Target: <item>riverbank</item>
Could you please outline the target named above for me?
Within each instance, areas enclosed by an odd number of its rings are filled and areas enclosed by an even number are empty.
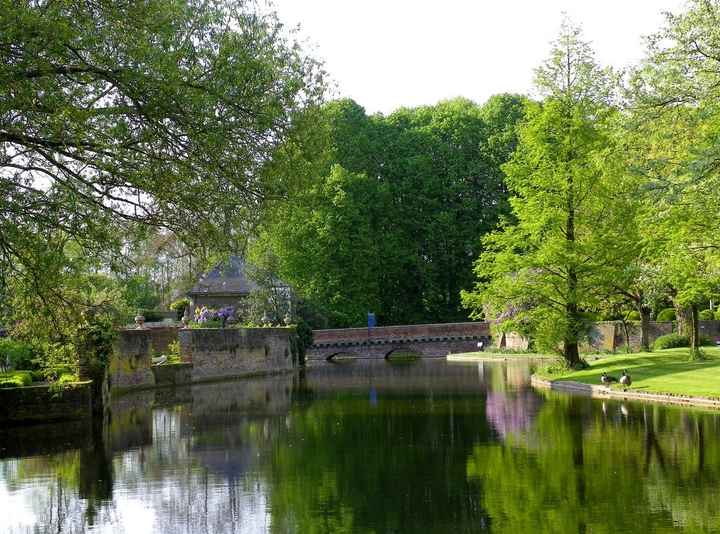
[[[584,370],[555,373],[548,369],[541,369],[534,375],[533,384],[540,387],[563,391],[588,394],[596,397],[632,399],[720,407],[720,347],[704,347],[703,351],[706,358],[702,360],[690,360],[688,348],[672,349],[647,353],[637,353],[608,356],[589,361],[590,367]],[[632,386],[625,391],[622,386],[616,385],[609,387],[601,385],[600,376],[605,373],[618,378],[623,369],[632,377]]]
[[[451,354],[446,357],[447,361],[452,362],[460,362],[467,363],[487,361],[508,360],[556,360],[558,356],[539,353],[526,353],[522,352],[516,353],[501,352],[483,351],[475,352]]]

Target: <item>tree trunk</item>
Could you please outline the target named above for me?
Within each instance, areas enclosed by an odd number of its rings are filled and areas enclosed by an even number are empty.
[[[689,329],[688,336],[689,334],[691,355],[697,355],[699,352],[700,341],[699,336],[699,319],[698,306],[694,304],[687,308],[689,311]]]
[[[690,307],[677,304],[675,304],[676,317],[677,323],[677,330],[678,334],[690,336],[691,334],[692,325],[691,312]]]
[[[642,304],[638,306],[641,319],[640,323],[641,337],[641,349],[644,351],[650,351],[649,330],[650,316],[651,312],[650,308]]]
[[[566,318],[567,324],[564,342],[564,356],[568,364],[573,367],[580,363],[578,343],[579,315],[577,296],[577,288],[578,284],[577,273],[575,266],[571,264],[567,270],[567,285]],[[570,244],[574,244],[576,239],[575,234],[575,225],[574,186],[572,173],[567,176],[568,187],[567,208],[566,231],[566,241]]]

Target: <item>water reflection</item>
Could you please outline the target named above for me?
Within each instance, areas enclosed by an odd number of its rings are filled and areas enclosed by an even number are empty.
[[[360,360],[311,368],[299,374],[144,393],[120,398],[113,407],[111,421],[93,427],[83,424],[0,430],[0,532],[278,532],[327,533],[360,532],[601,532],[720,532],[720,418],[716,414],[650,405],[601,401],[532,390],[528,384],[530,369],[522,364],[449,365],[442,361],[419,360],[397,364]]]

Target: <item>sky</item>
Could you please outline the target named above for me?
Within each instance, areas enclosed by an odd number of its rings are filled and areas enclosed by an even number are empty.
[[[659,29],[664,22],[663,11],[680,11],[685,4],[684,0],[412,0],[272,0],[281,21],[290,26],[300,25],[300,32],[313,56],[322,59],[335,85],[334,97],[352,97],[369,112],[389,113],[400,107],[433,104],[444,99],[463,96],[481,103],[494,94],[504,92],[532,93],[533,70],[548,56],[551,41],[556,37],[564,13],[584,28],[586,40],[592,41],[600,64],[621,68],[637,63],[644,54],[643,37]]]

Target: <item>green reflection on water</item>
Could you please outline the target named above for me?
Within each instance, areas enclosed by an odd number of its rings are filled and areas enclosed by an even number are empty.
[[[112,419],[101,429],[78,428],[48,449],[41,439],[49,429],[25,429],[21,439],[0,430],[0,452],[15,458],[0,460],[0,489],[28,508],[32,521],[0,516],[0,532],[85,532],[93,524],[117,529],[131,524],[128,502],[139,503],[147,513],[142,525],[149,532],[294,532],[303,533],[472,532],[519,533],[720,532],[720,420],[717,414],[659,406],[598,401],[535,391],[528,387],[529,368],[520,364],[450,365],[422,360],[404,365],[359,361],[338,365],[327,365],[296,376],[209,385],[176,392],[146,393],[125,399],[114,408]]]

